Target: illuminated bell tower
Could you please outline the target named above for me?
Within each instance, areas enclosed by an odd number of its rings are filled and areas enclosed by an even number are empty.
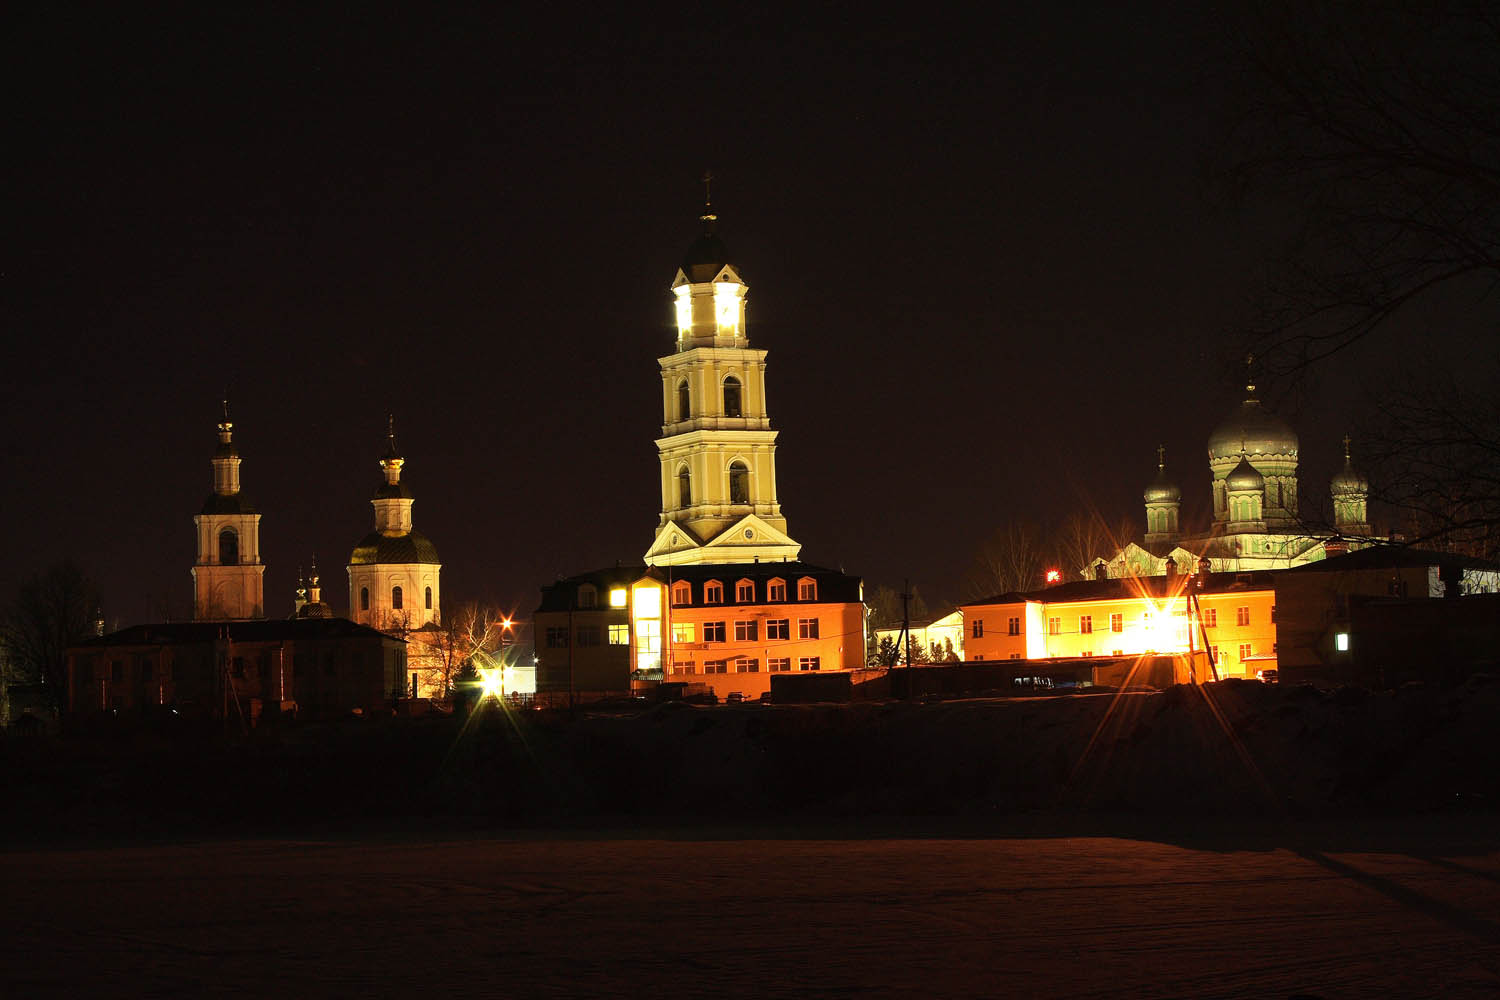
[[[689,249],[672,285],[677,333],[674,354],[660,358],[664,423],[657,444],[660,465],[661,511],[654,542],[643,558],[649,565],[671,565],[796,560],[802,546],[787,535],[777,493],[774,458],[777,432],[771,429],[766,403],[764,350],[751,349],[746,333],[745,302],[747,288],[716,233],[717,218],[706,198],[702,233]]]
[[[213,458],[213,490],[194,519],[197,538],[197,555],[192,571],[195,589],[194,617],[198,620],[251,619],[263,618],[263,565],[260,558],[258,535],[260,511],[240,493],[240,457],[232,439],[232,428],[226,399],[223,405],[223,420],[218,425],[218,443]]]

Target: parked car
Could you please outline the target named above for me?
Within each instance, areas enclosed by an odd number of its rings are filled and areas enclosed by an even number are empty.
[[[1274,668],[1257,670],[1257,679],[1268,684],[1278,683],[1279,679],[1278,670]]]
[[[742,704],[745,700],[745,695],[741,692],[735,691],[727,694],[725,700],[725,704]]]

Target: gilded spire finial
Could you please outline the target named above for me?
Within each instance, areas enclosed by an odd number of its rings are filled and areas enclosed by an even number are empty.
[[[1346,465],[1352,463],[1351,452],[1351,437],[1346,433],[1343,438],[1343,442],[1345,455]]]
[[[717,217],[713,210],[711,195],[711,184],[713,177],[711,170],[705,169],[701,179],[705,188],[705,200],[703,213],[700,217],[701,221],[705,223],[706,228],[711,232]]]
[[[1165,449],[1164,444],[1159,444],[1157,451],[1158,451],[1158,464],[1159,472],[1164,473],[1164,463]]]
[[[1253,353],[1247,353],[1245,360],[1247,401],[1252,401],[1255,399],[1256,383],[1254,372],[1255,357]]]

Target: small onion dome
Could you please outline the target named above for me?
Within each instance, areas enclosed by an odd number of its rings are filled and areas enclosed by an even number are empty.
[[[1337,496],[1345,496],[1357,494],[1367,494],[1369,489],[1369,481],[1354,469],[1349,449],[1349,438],[1345,437],[1344,441],[1345,449],[1345,464],[1342,470],[1332,478],[1330,485],[1332,495]]]
[[[364,537],[354,549],[349,560],[349,565],[388,564],[441,564],[435,547],[427,537],[415,531],[396,536],[388,536],[376,531]]]
[[[695,283],[712,281],[729,262],[728,250],[724,243],[717,235],[710,231],[699,236],[688,249],[684,256],[681,268],[688,280]]]
[[[332,609],[326,603],[319,601],[306,603],[298,609],[296,617],[300,619],[315,618],[333,618]]]
[[[1145,502],[1149,503],[1158,502],[1176,502],[1181,500],[1181,491],[1177,485],[1167,480],[1164,472],[1145,489],[1143,495]]]
[[[1246,455],[1242,454],[1240,462],[1226,478],[1227,488],[1232,491],[1260,490],[1264,488],[1265,482],[1261,473],[1250,464]]]
[[[1210,460],[1229,459],[1240,453],[1260,455],[1278,455],[1297,456],[1299,444],[1298,436],[1284,421],[1265,410],[1254,396],[1254,384],[1246,386],[1247,397],[1236,410],[1212,432],[1208,442]]]

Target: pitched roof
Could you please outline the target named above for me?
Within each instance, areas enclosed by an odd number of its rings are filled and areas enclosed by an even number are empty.
[[[211,642],[226,634],[231,641],[252,642],[262,641],[330,639],[360,637],[392,638],[376,630],[343,618],[307,618],[227,621],[201,621],[139,624],[77,644],[76,648],[93,648],[123,645],[154,645],[200,643]]]

